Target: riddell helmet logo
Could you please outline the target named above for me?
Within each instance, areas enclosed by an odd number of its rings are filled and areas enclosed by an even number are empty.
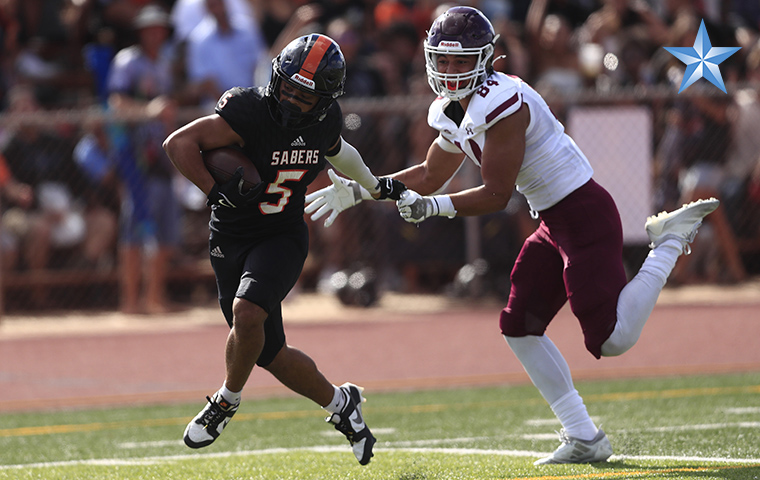
[[[461,43],[457,41],[442,41],[439,43],[439,47],[454,48],[459,48],[461,49],[462,47]]]
[[[299,74],[296,74],[291,77],[291,79],[298,83],[307,87],[312,90],[316,89],[315,88],[315,82],[312,80],[304,77]]]

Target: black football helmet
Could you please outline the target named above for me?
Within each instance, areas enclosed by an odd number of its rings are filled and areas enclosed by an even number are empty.
[[[454,100],[462,99],[478,88],[492,71],[492,59],[494,51],[494,43],[498,37],[490,21],[476,8],[464,6],[457,6],[451,8],[435,19],[424,42],[424,48],[428,81],[436,95]],[[459,74],[438,73],[436,62],[438,54],[457,55],[478,55],[474,70]]]
[[[296,39],[287,45],[272,62],[271,78],[266,90],[266,94],[273,119],[283,127],[294,129],[303,128],[323,120],[327,111],[337,97],[343,94],[346,74],[346,64],[344,56],[336,42],[323,34],[310,34]],[[297,89],[318,96],[318,101],[310,111],[304,112],[289,102],[280,100],[280,86],[283,81]]]

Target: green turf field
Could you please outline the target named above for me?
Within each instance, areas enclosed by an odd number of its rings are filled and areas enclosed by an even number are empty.
[[[180,440],[186,423],[202,406],[204,400],[188,405],[0,415],[0,479],[299,479],[387,479],[410,480],[447,479],[642,479],[735,480],[760,479],[760,373],[745,374],[576,383],[591,413],[608,434],[617,454],[606,464],[533,467],[532,462],[541,454],[556,449],[558,424],[533,386],[463,389],[382,394],[366,391],[365,418],[378,440],[372,462],[364,468],[356,462],[345,439],[323,421],[325,415],[306,400],[299,398],[245,401],[223,435],[212,445],[199,451],[189,450]]]

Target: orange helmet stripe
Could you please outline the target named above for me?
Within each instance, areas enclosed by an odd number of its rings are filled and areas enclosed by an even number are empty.
[[[319,35],[307,56],[303,64],[299,73],[302,76],[311,80],[316,72],[319,65],[326,52],[332,43],[327,36]]]

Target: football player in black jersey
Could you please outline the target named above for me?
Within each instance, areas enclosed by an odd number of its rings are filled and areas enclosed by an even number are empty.
[[[336,98],[342,94],[345,80],[345,59],[337,43],[325,35],[312,34],[298,38],[285,47],[272,62],[272,77],[267,87],[233,88],[222,95],[213,114],[197,119],[172,133],[163,144],[169,157],[180,172],[207,194],[211,209],[209,250],[218,288],[220,306],[231,329],[225,346],[226,376],[223,386],[208,401],[207,405],[187,426],[183,439],[189,447],[198,448],[211,444],[222,431],[239,406],[241,392],[255,364],[266,369],[287,387],[319,404],[330,414],[326,419],[347,437],[359,462],[365,466],[370,460],[375,439],[363,419],[361,411],[362,389],[348,382],[337,388],[325,378],[310,357],[286,344],[280,304],[298,279],[308,252],[308,229],[303,217],[306,189],[328,162],[355,182],[328,171],[333,183],[344,185],[342,198],[332,200],[348,208],[365,199],[397,199],[404,187],[400,182],[373,176],[356,149],[341,138],[342,113]],[[262,183],[244,192],[240,168],[229,182],[217,184],[204,166],[201,151],[229,145],[239,146],[259,172]]]

